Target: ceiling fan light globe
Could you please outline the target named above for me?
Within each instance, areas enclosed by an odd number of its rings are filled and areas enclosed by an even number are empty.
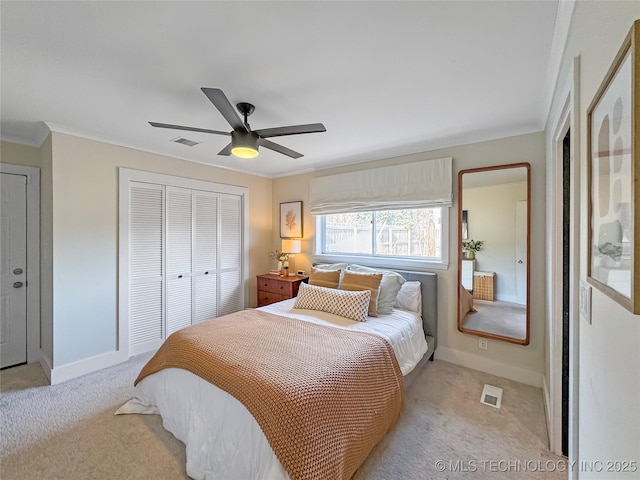
[[[256,157],[259,153],[258,150],[251,147],[238,146],[233,148],[232,148],[231,152],[234,156],[247,159]]]

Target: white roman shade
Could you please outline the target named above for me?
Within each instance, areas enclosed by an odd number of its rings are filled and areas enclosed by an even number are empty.
[[[422,161],[314,178],[310,182],[310,209],[312,214],[319,215],[353,212],[423,208],[452,205],[452,157]]]

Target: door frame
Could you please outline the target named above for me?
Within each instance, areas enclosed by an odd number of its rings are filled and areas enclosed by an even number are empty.
[[[26,176],[26,200],[27,204],[26,213],[26,236],[27,258],[26,262],[27,282],[26,300],[27,344],[27,363],[39,362],[42,357],[40,346],[40,172],[40,168],[4,163],[0,163],[0,173],[3,173]]]
[[[550,329],[548,349],[549,365],[549,396],[547,400],[550,449],[557,454],[562,455],[562,374],[563,296],[561,287],[563,283],[563,175],[563,139],[570,128],[570,218],[569,233],[572,246],[569,255],[569,326],[570,344],[569,367],[569,416],[568,420],[569,436],[569,462],[578,461],[579,393],[579,329],[580,323],[578,295],[581,269],[580,214],[580,188],[581,180],[580,157],[580,115],[579,88],[580,56],[575,56],[573,60],[572,69],[569,73],[565,87],[562,91],[563,107],[555,121],[551,140],[551,170],[547,173],[553,176],[550,185],[550,198],[551,230],[549,238],[551,246],[549,276],[550,281],[549,316],[548,324]],[[579,472],[575,469],[568,477],[576,479]]]

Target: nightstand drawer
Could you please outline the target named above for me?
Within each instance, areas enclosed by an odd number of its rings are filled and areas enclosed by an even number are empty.
[[[288,298],[292,298],[292,288],[293,284],[291,282],[276,280],[269,280],[268,292],[286,296]]]
[[[308,276],[289,276],[281,277],[277,275],[265,274],[257,276],[257,294],[258,306],[262,306],[288,299],[297,296],[300,283],[304,282],[308,282]]]
[[[260,291],[269,292],[269,288],[270,284],[273,280],[258,277],[257,285],[257,289]]]
[[[285,296],[263,291],[258,291],[258,306],[263,306],[271,304],[277,302],[282,301],[287,299],[288,297]]]

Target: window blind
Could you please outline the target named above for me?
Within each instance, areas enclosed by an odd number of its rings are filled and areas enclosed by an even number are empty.
[[[421,208],[452,205],[452,158],[433,159],[403,164],[313,178],[310,185],[310,210],[313,215],[321,215],[352,212]]]

